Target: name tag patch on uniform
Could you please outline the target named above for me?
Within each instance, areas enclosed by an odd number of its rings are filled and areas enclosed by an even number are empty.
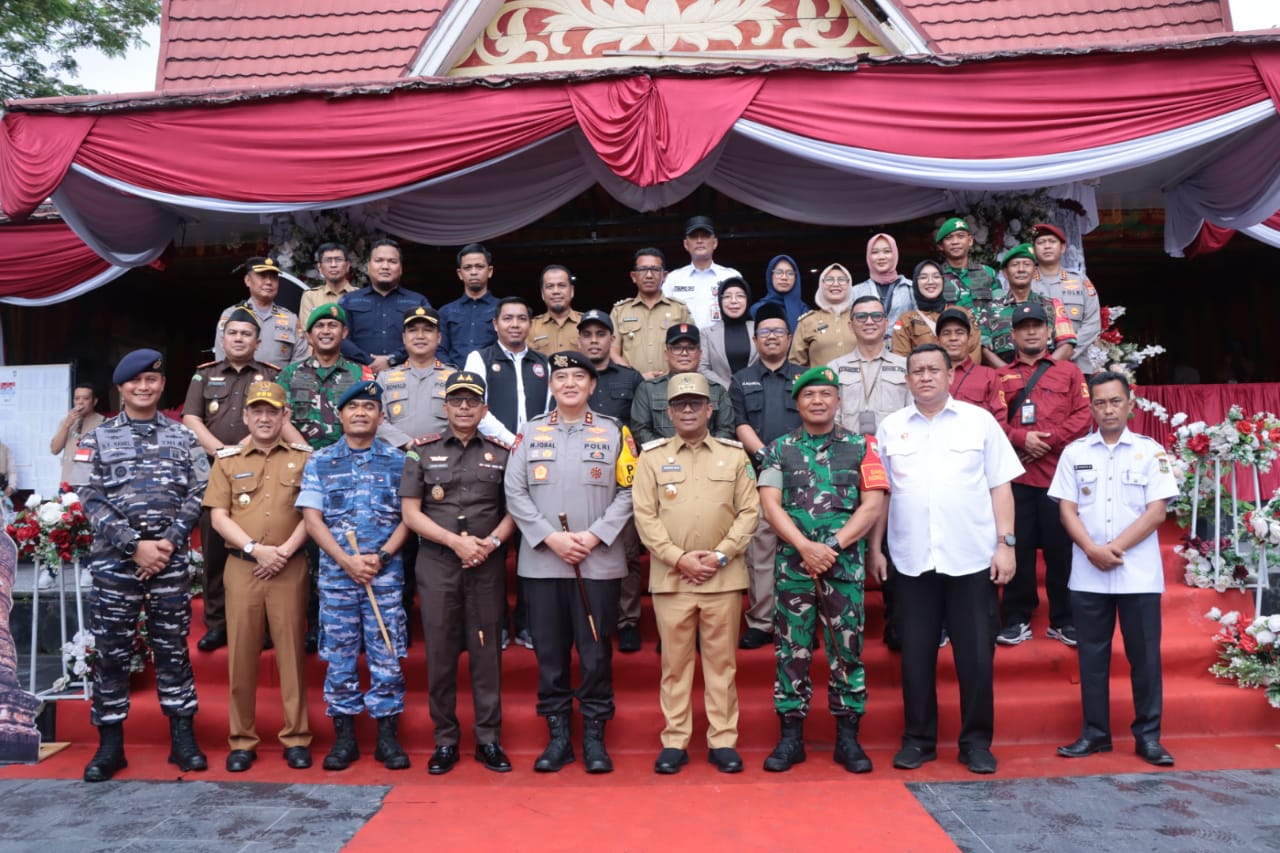
[[[241,479],[248,478],[253,476],[253,472],[244,472],[233,475],[233,479]]]
[[[1078,464],[1074,466],[1074,470],[1080,471],[1085,470],[1093,470],[1093,464]]]
[[[672,465],[663,465],[661,470],[664,472],[677,472],[681,471],[681,466],[677,464]]]

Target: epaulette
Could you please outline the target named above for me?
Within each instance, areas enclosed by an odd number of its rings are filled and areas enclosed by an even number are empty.
[[[641,451],[648,451],[662,446],[669,442],[672,439],[668,437],[659,437],[643,443],[641,446]]]
[[[291,448],[310,453],[315,449],[308,444],[296,442],[291,442],[289,445]]]
[[[635,297],[630,297],[628,298],[624,298],[617,301],[614,304],[615,307],[634,301]]]
[[[817,313],[819,309],[811,309],[801,314],[797,319],[797,324],[802,320],[812,314]]]
[[[239,454],[243,448],[239,445],[219,447],[216,451],[217,458],[227,458]]]
[[[513,447],[495,436],[482,436],[489,442],[509,451],[513,448]]]
[[[261,362],[257,362],[261,365],[275,370],[278,372],[282,371],[284,369],[282,367],[273,363],[263,361]]]
[[[432,433],[417,437],[413,441],[413,445],[422,445],[438,441],[442,438],[442,433]]]
[[[214,366],[220,362],[218,360],[214,360],[197,365],[196,368],[197,370],[209,367]]]
[[[733,439],[722,438],[712,435],[709,437],[722,444],[736,448],[743,449],[743,443]]]

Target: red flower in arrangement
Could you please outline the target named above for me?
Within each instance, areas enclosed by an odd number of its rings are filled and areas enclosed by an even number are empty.
[[[1268,434],[1269,440],[1274,443],[1280,443],[1280,428],[1271,428]]]
[[[1202,433],[1191,436],[1187,441],[1187,448],[1198,455],[1203,455],[1208,452],[1210,445],[1210,441],[1207,435]]]
[[[1102,306],[1100,309],[1100,323],[1103,330],[1109,330],[1111,327],[1111,309],[1107,306]]]
[[[1222,626],[1218,632],[1212,639],[1216,642],[1228,646],[1236,644],[1237,639],[1235,633],[1227,626]]]
[[[1248,579],[1248,570],[1246,566],[1237,564],[1233,570],[1233,579],[1237,581],[1242,582]]]
[[[1236,422],[1236,428],[1239,433],[1243,435],[1249,435],[1254,433],[1255,429],[1253,422],[1246,420],[1243,420]]]
[[[1257,651],[1258,647],[1257,641],[1254,636],[1246,632],[1241,632],[1238,641],[1238,645],[1242,651],[1251,654]]]
[[[1123,343],[1123,335],[1117,328],[1111,328],[1099,335],[1099,339],[1111,344],[1118,345]]]

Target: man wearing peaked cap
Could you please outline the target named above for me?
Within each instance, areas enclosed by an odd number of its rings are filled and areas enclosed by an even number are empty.
[[[696,644],[699,637],[706,702],[708,760],[722,772],[739,773],[744,765],[736,750],[738,715],[735,657],[743,591],[748,586],[744,555],[758,522],[759,500],[753,468],[737,441],[719,441],[707,433],[711,414],[709,381],[698,373],[680,373],[669,379],[668,392],[676,436],[647,446],[638,463],[633,490],[635,524],[651,555],[650,588],[662,646],[660,703],[666,722],[654,771],[661,774],[676,773],[687,760],[692,731],[691,697]]]
[[[301,512],[295,505],[310,448],[307,444],[290,443],[282,436],[289,419],[285,389],[272,381],[256,381],[248,386],[241,418],[249,433],[249,442],[218,450],[203,503],[212,516],[212,525],[229,548],[225,576],[230,696],[227,771],[247,771],[257,758],[256,748],[260,741],[255,726],[258,668],[264,629],[269,626],[275,649],[285,727],[278,735],[287,765],[296,770],[311,766],[311,732],[307,707],[304,650],[309,579],[303,546],[307,538]]]
[[[637,438],[642,444],[661,438],[668,438],[675,435],[675,429],[668,412],[668,375],[697,372],[701,359],[701,335],[697,326],[690,323],[679,323],[669,327],[665,333],[667,373],[641,383],[636,392],[632,407],[631,422]],[[713,413],[709,429],[716,438],[733,439],[735,433],[732,402],[727,389],[718,383],[710,382],[710,389]]]
[[[408,452],[400,487],[405,524],[421,538],[416,572],[426,649],[429,702],[436,746],[427,768],[433,776],[449,772],[459,759],[460,728],[456,708],[459,657],[466,650],[474,711],[475,758],[489,770],[507,773],[512,765],[500,746],[501,710],[501,633],[504,609],[505,554],[516,527],[506,510],[504,474],[509,454],[508,447],[477,432],[485,411],[485,383],[479,375],[463,371],[450,374],[445,384],[447,424],[443,431],[418,437]]]
[[[130,708],[129,664],[138,630],[138,616],[146,599],[160,705],[170,722],[171,761],[184,771],[207,769],[207,760],[196,743],[193,724],[197,700],[187,643],[191,617],[187,557],[191,531],[197,521],[209,471],[208,461],[192,431],[157,412],[165,386],[163,356],[156,349],[133,350],[121,359],[113,375],[121,397],[123,411],[80,440],[71,482],[78,492],[95,535],[89,562],[94,594],[90,598],[90,621],[97,640],[97,657],[93,670],[92,722],[99,728],[100,746],[83,773],[86,782],[106,781],[126,765],[122,727]]]
[[[248,291],[248,298],[227,308],[222,312],[217,325],[213,350],[215,360],[224,359],[224,328],[234,312],[242,310],[253,317],[260,331],[253,357],[257,362],[284,365],[304,358],[308,351],[307,341],[302,333],[298,316],[275,302],[280,282],[280,267],[274,258],[257,256],[247,260],[243,266],[245,270],[244,283]]]
[[[683,245],[690,258],[690,264],[672,271],[667,277],[661,289],[664,295],[683,301],[688,307],[692,321],[701,327],[707,328],[720,321],[718,297],[720,283],[732,277],[740,277],[740,273],[735,269],[714,262],[714,253],[718,246],[714,223],[709,216],[692,216],[685,224]]]
[[[1032,280],[1032,289],[1060,302],[1076,336],[1076,342],[1071,359],[1086,377],[1097,369],[1089,356],[1089,350],[1101,332],[1100,300],[1093,284],[1083,272],[1063,267],[1063,255],[1068,246],[1066,236],[1060,228],[1047,223],[1039,223],[1033,226],[1033,242],[1037,268]]]

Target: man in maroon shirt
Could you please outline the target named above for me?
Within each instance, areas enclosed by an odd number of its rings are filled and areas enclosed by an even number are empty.
[[[1051,332],[1044,308],[1038,301],[1015,305],[1012,320],[1012,338],[1016,353],[1014,361],[998,371],[1001,389],[1009,405],[1006,417],[1007,433],[1024,466],[1025,473],[1014,480],[1016,573],[1003,592],[1003,628],[996,637],[999,644],[1015,645],[1031,638],[1030,620],[1039,603],[1036,578],[1036,548],[1042,550],[1046,565],[1046,590],[1049,601],[1049,637],[1074,647],[1076,639],[1067,584],[1070,572],[1071,545],[1060,519],[1057,504],[1047,495],[1062,449],[1085,433],[1091,420],[1087,386],[1080,370],[1068,360],[1054,361],[1046,350]]]
[[[1006,421],[1007,403],[1001,388],[998,374],[994,369],[974,362],[971,356],[971,319],[965,311],[952,307],[941,312],[936,322],[936,334],[939,343],[949,356],[953,373],[950,394],[954,399],[973,404],[990,412],[1007,433],[1008,429]]]

